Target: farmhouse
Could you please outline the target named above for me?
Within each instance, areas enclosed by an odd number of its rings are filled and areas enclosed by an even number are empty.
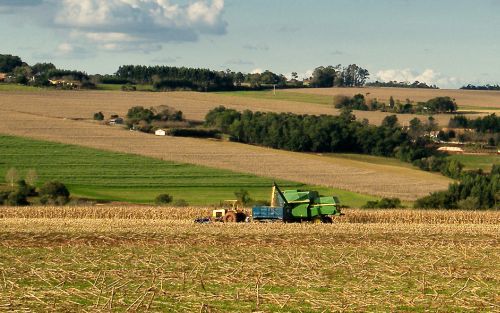
[[[0,73],[0,82],[4,82],[7,77],[7,74],[5,73]]]
[[[162,129],[159,129],[155,131],[155,135],[158,136],[166,136],[166,131]]]

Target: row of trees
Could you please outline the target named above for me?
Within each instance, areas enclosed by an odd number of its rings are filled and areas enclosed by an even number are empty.
[[[400,82],[394,81],[384,82],[376,81],[374,82],[370,82],[365,84],[366,86],[371,87],[382,87],[403,88],[411,88],[432,89],[440,89],[435,85],[428,85],[427,83],[416,81],[412,83],[408,82]]]
[[[481,133],[500,133],[500,118],[494,113],[484,117],[479,117],[475,119],[469,119],[463,115],[459,115],[452,118],[449,123],[449,128],[466,128],[473,129]]]
[[[139,84],[155,84],[156,90],[175,89],[179,88],[203,91],[224,90],[231,90],[234,86],[233,78],[225,72],[221,71],[215,71],[207,69],[181,67],[159,66],[147,66],[125,65],[120,67],[116,73],[117,79],[125,80],[132,83]]]
[[[418,113],[430,114],[449,113],[453,113],[457,111],[458,107],[454,99],[447,97],[438,97],[431,99],[426,102],[419,102],[415,104],[411,102],[408,98],[405,103],[395,99],[391,96],[388,104],[381,102],[376,99],[371,99],[367,101],[364,95],[358,94],[352,97],[351,97],[340,95],[335,96],[333,102],[334,106],[340,109],[345,108],[353,110],[374,111],[390,112],[402,114],[409,113],[413,114]]]
[[[425,170],[432,171],[439,171],[448,176],[455,177],[461,173],[461,164],[445,159],[444,155],[438,153],[429,138],[420,136],[428,127],[434,127],[431,122],[426,125],[417,119],[412,120],[408,128],[402,128],[398,123],[397,117],[393,115],[385,118],[381,126],[368,125],[368,121],[358,122],[349,110],[343,110],[340,116],[320,115],[322,116],[300,115],[288,113],[269,113],[245,111],[241,113],[221,106],[210,111],[206,116],[206,125],[217,129],[229,135],[232,140],[240,142],[261,145],[279,149],[304,152],[349,152],[391,157],[396,157],[406,162],[411,162]],[[440,161],[439,165],[428,166],[426,160],[431,157]]]
[[[475,172],[466,172],[461,175],[459,183],[451,184],[447,191],[434,192],[430,195],[417,200],[415,204],[415,208],[423,208],[434,209],[438,208],[447,209],[500,209],[500,165],[494,165],[490,173],[484,173],[480,170]]]
[[[316,68],[313,72],[310,84],[312,88],[313,87],[358,87],[364,85],[369,76],[369,71],[354,64],[343,67],[340,64],[335,66],[323,66]]]
[[[497,85],[475,85],[469,84],[467,85],[462,87],[459,89],[468,90],[490,90],[499,91],[500,89],[500,85],[496,84]]]

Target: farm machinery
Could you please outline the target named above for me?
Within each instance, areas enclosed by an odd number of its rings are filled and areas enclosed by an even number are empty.
[[[287,223],[298,222],[328,223],[332,223],[333,217],[342,215],[339,200],[335,197],[324,197],[319,195],[317,191],[281,190],[275,183],[272,188],[271,201],[270,206],[254,206],[249,217],[243,210],[239,208],[237,200],[226,200],[225,203],[232,203],[232,207],[213,210],[212,217],[195,220],[198,222],[211,222],[215,221],[226,222],[247,222],[251,220],[257,222],[283,222]]]

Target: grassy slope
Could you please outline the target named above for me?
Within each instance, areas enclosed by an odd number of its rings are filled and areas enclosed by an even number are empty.
[[[331,105],[333,101],[333,96],[322,95],[308,94],[289,92],[285,92],[277,90],[275,96],[272,90],[264,90],[262,91],[246,91],[224,92],[217,92],[217,94],[234,96],[238,96],[258,99],[277,100],[298,102]]]
[[[97,199],[143,203],[150,203],[160,193],[169,193],[176,199],[184,199],[194,205],[216,204],[221,200],[234,198],[234,192],[242,188],[248,190],[253,199],[268,200],[272,179],[205,167],[164,161],[136,155],[116,153],[81,147],[0,135],[0,175],[2,179],[9,168],[14,167],[23,175],[29,169],[36,169],[40,181],[57,180],[64,182],[75,195]],[[278,183],[285,187],[317,190],[326,195],[337,194],[343,203],[355,208],[376,197],[334,189],[306,186],[302,184],[278,180]]]
[[[97,87],[98,90],[109,91],[121,91],[123,85],[121,84],[98,84]],[[153,86],[151,85],[133,85],[136,87],[137,91],[153,91]]]
[[[466,169],[481,169],[486,171],[490,171],[494,163],[495,164],[500,164],[500,156],[496,155],[453,155],[448,158],[457,160],[463,164]]]
[[[4,92],[5,91],[38,91],[47,90],[47,89],[36,87],[22,85],[16,84],[12,84],[0,83],[0,91]]]

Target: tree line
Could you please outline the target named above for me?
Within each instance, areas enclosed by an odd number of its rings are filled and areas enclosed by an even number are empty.
[[[500,85],[496,84],[497,85],[488,85],[490,84],[484,85],[475,85],[469,84],[467,85],[462,87],[459,89],[466,90],[485,90],[490,91],[488,90],[499,91],[500,89]]]
[[[449,128],[464,128],[473,129],[481,133],[500,133],[500,118],[495,113],[483,117],[479,117],[475,119],[470,119],[462,115],[457,115],[450,119],[449,124]]]
[[[302,152],[336,152],[359,153],[372,155],[398,158],[403,161],[412,163],[424,170],[431,171],[437,171],[451,177],[459,177],[463,167],[459,162],[446,159],[444,154],[439,153],[429,138],[420,135],[426,128],[419,119],[414,119],[408,129],[401,127],[395,115],[387,116],[383,121],[381,126],[370,125],[366,120],[361,122],[357,120],[350,110],[343,110],[340,116],[323,115],[319,116],[284,113],[254,112],[247,110],[241,113],[235,110],[220,106],[208,112],[205,119],[206,125],[217,129],[230,136],[231,140],[244,143],[255,144],[279,149]]]
[[[414,81],[413,83],[407,82],[400,82],[394,81],[384,82],[377,81],[373,82],[369,82],[365,84],[368,87],[381,87],[402,88],[410,88],[431,89],[438,89],[440,88],[435,85],[428,85],[428,84],[424,82]]]
[[[335,96],[333,102],[334,106],[339,109],[345,108],[353,110],[391,112],[401,114],[413,114],[417,113],[424,114],[454,113],[458,110],[458,106],[455,101],[449,97],[437,97],[424,102],[413,103],[410,99],[406,99],[406,102],[402,103],[400,100],[396,100],[391,96],[388,104],[375,99],[366,100],[365,96],[361,94],[358,94],[351,97],[340,95]]]
[[[426,197],[417,200],[414,206],[416,208],[441,209],[462,209],[466,210],[471,209],[500,209],[500,165],[494,165],[490,173],[483,173],[481,170],[477,171],[465,172],[461,175],[459,183],[454,183],[449,186],[448,190],[444,191],[435,192]]]

